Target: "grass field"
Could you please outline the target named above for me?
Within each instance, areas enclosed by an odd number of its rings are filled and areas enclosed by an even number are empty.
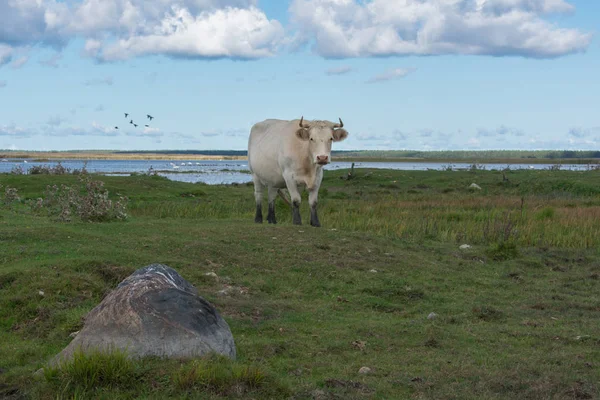
[[[156,176],[100,177],[112,197],[128,196],[127,220],[107,222],[60,222],[42,210],[34,211],[25,203],[43,196],[46,185],[77,185],[77,175],[0,175],[0,184],[17,189],[21,200],[0,205],[0,397],[42,399],[165,399],[249,398],[258,399],[600,399],[600,171],[513,171],[505,173],[488,171],[400,171],[360,169],[353,180],[340,180],[348,171],[326,171],[319,203],[321,228],[309,227],[306,193],[301,207],[304,226],[291,225],[291,210],[278,198],[278,225],[253,224],[254,204],[251,185],[213,186],[175,182]],[[238,360],[131,361],[120,355],[83,357],[63,370],[47,370],[42,378],[32,379],[32,374],[70,342],[69,334],[82,328],[82,317],[131,272],[155,261],[172,266],[218,309],[230,326],[236,341]],[[370,367],[371,373],[358,374],[360,367]],[[473,182],[483,189],[468,189]]]

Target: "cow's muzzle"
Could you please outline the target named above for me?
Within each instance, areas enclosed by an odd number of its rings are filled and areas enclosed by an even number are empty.
[[[321,165],[325,165],[329,163],[329,156],[325,155],[321,155],[323,156],[317,156],[317,164]]]

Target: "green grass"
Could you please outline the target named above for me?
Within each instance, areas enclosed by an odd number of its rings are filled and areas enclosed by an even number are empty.
[[[173,182],[156,176],[101,177],[112,196],[129,196],[129,219],[123,222],[88,223],[84,222],[59,223],[32,212],[22,203],[0,208],[0,397],[41,399],[84,398],[129,399],[200,398],[310,399],[314,398],[373,399],[427,398],[432,399],[571,399],[600,397],[600,335],[597,322],[600,315],[600,174],[596,171],[518,171],[507,173],[508,183],[499,172],[355,170],[355,180],[340,180],[348,171],[327,171],[319,203],[322,229],[310,228],[305,194],[302,208],[303,226],[291,225],[291,210],[278,199],[278,225],[254,225],[252,185],[213,186]],[[236,342],[238,358],[235,362],[216,357],[194,360],[131,360],[118,354],[81,356],[61,369],[50,369],[36,381],[31,375],[70,342],[69,334],[82,328],[82,318],[123,279],[137,269],[155,261],[172,266],[218,309],[230,326]],[[17,188],[23,200],[41,197],[47,184],[75,184],[76,176],[0,176],[0,184]],[[219,295],[225,285],[243,289]],[[467,189],[473,181],[482,187],[481,192]],[[373,370],[365,376],[357,372],[364,365]],[[214,270],[219,279],[204,274]],[[461,251],[463,242],[473,246]]]

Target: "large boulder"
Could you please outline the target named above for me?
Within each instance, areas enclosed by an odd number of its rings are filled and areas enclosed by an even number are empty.
[[[136,271],[120,283],[117,288],[105,297],[101,303],[88,313],[83,327],[67,347],[50,361],[51,365],[71,358],[74,352],[80,349],[84,352],[95,349],[105,351],[116,349],[126,350],[131,357],[155,356],[174,358],[182,358],[197,357],[213,352],[236,359],[236,350],[234,340],[228,325],[211,304],[197,294],[197,289],[180,276],[174,269],[162,264],[151,264]]]

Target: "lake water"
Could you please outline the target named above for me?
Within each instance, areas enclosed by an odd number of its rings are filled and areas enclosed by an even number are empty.
[[[226,184],[251,182],[251,176],[248,171],[247,161],[222,161],[174,160],[89,160],[86,167],[88,171],[110,175],[127,175],[134,172],[145,173],[151,167],[161,175],[176,181],[193,182],[203,182],[209,184]],[[454,170],[471,168],[472,163],[422,162],[355,162],[355,168],[373,168],[403,170],[441,170],[450,167]],[[21,166],[26,173],[32,166],[38,165],[53,166],[57,164],[58,160],[54,161],[37,162],[20,159],[1,159],[0,164],[0,173],[9,173],[14,167]],[[509,164],[510,169],[548,169],[554,164]],[[84,164],[84,160],[60,160],[61,164],[66,168],[72,169],[81,169]],[[351,162],[334,162],[325,167],[326,170],[342,169],[351,167]],[[589,169],[589,165],[581,164],[563,164],[560,169],[577,170],[583,171]],[[487,170],[500,170],[506,168],[508,164],[490,163],[480,165]]]

